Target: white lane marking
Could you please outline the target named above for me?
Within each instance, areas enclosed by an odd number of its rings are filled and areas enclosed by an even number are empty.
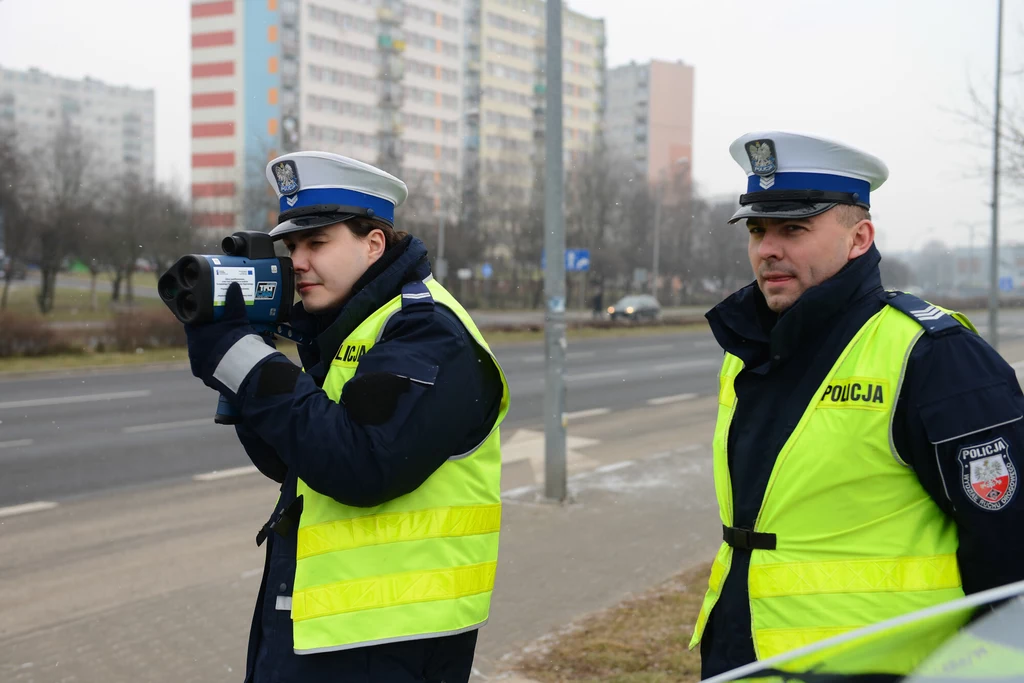
[[[34,443],[33,439],[23,439],[19,440],[14,440],[10,441],[0,442],[0,449],[17,447],[26,446],[32,445]]]
[[[47,501],[37,501],[35,502],[0,508],[0,518],[8,517],[28,513],[52,509],[58,506],[59,503]]]
[[[207,473],[194,475],[193,479],[196,481],[208,482],[226,478],[251,474],[258,472],[256,466],[245,466],[230,469],[214,471]]]
[[[565,356],[567,360],[587,358],[595,357],[597,351],[579,351],[577,352],[568,352]],[[542,354],[536,354],[534,355],[528,355],[520,358],[521,362],[530,363],[537,363],[545,361],[546,356]]]
[[[626,369],[619,369],[615,370],[611,370],[594,372],[568,376],[567,379],[570,381],[576,381],[602,378],[607,377],[620,376],[626,373]]]
[[[216,425],[212,417],[174,422],[153,424],[127,427],[122,429],[122,433],[129,434],[142,433],[162,430],[209,425]]]
[[[72,396],[4,402],[0,403],[0,409],[36,407],[91,402],[109,400],[139,398],[150,396],[152,392],[148,389],[138,391],[132,391]]]
[[[675,346],[672,344],[664,344],[660,345],[641,346],[618,349],[616,353],[625,354],[631,354],[652,353],[672,350]]]
[[[677,402],[688,401],[697,398],[698,395],[694,393],[685,393],[682,394],[653,398],[646,401],[647,404],[653,406],[658,406]]]
[[[716,361],[709,359],[701,359],[658,365],[654,367],[658,371],[663,371],[680,370],[701,367],[706,367],[717,364],[718,361]]]
[[[502,498],[510,497],[514,497],[537,489],[537,485],[529,485],[516,488],[514,488],[506,491],[501,494]]]
[[[564,416],[567,421],[605,415],[611,412],[611,408],[594,408],[596,409],[591,409],[565,413]]]
[[[635,463],[632,459],[623,461],[603,466],[596,469],[595,472],[602,474],[615,471],[629,467]]]
[[[252,569],[245,571],[240,574],[240,579],[244,580],[247,579],[262,575],[263,571],[263,568],[259,568],[255,569]]]

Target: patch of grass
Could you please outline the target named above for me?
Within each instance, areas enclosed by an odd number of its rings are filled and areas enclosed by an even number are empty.
[[[0,375],[7,373],[30,373],[88,369],[163,363],[188,363],[187,349],[181,347],[145,350],[141,353],[106,352],[100,353],[88,352],[37,357],[14,357],[0,358]],[[278,340],[277,345],[278,349],[294,361],[300,362],[294,344]]]
[[[105,321],[113,318],[115,309],[111,307],[111,294],[109,286],[101,283],[97,288],[97,309],[91,310],[91,293],[87,290],[58,287],[55,294],[53,310],[45,316],[39,313],[37,298],[39,289],[37,285],[23,286],[10,290],[8,296],[8,311],[15,314],[40,317],[50,321],[71,322]],[[153,298],[136,297],[133,306],[134,310],[148,310],[164,308],[163,304],[159,299]],[[127,305],[119,303],[119,310],[128,311]]]
[[[705,564],[682,573],[642,595],[625,601],[612,608],[585,618],[544,648],[524,654],[513,666],[520,674],[544,683],[696,683],[700,677],[700,658],[698,648],[691,652],[687,648],[706,588],[711,565]]]
[[[183,348],[146,349],[143,353],[99,352],[85,352],[77,354],[62,354],[39,357],[20,357],[0,358],[0,373],[25,372],[44,372],[69,369],[83,369],[153,363],[188,362],[187,351]],[[702,331],[708,328],[702,324],[689,324],[607,328],[583,328],[566,330],[568,339],[635,337]],[[485,329],[482,333],[490,345],[502,345],[543,341],[544,331],[489,331]],[[293,344],[287,340],[278,339],[276,347],[298,363],[298,355]],[[89,318],[69,318],[73,320],[89,320]],[[163,305],[153,300],[159,306]]]
[[[187,354],[185,348],[148,349],[141,353],[125,353],[115,352],[97,353],[85,352],[77,354],[61,354],[37,357],[14,357],[0,358],[0,373],[41,372],[70,369],[80,369],[153,363],[188,362]]]
[[[597,338],[638,337],[706,331],[708,325],[701,323],[675,325],[671,324],[643,326],[627,326],[602,328],[584,327],[567,329],[566,335],[568,340]],[[543,341],[544,337],[543,330],[489,330],[485,328],[482,333],[489,345],[521,343]]]

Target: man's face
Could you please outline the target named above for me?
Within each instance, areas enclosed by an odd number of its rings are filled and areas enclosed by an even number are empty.
[[[379,257],[383,250],[384,237],[379,230],[372,232],[365,238],[356,237],[342,222],[331,226],[287,234],[281,239],[290,253],[295,272],[296,288],[302,300],[305,310],[312,313],[320,313],[336,307],[349,295],[354,284]]]
[[[848,261],[865,253],[873,241],[874,228],[869,221],[862,221],[855,226],[846,225],[840,222],[837,210],[833,208],[819,215],[802,219],[776,219],[752,218],[747,221],[749,233],[748,254],[757,283],[771,310],[779,314],[791,307],[806,290],[823,282],[839,272]]]

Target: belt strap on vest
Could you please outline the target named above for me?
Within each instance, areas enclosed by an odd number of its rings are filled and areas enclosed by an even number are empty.
[[[723,540],[730,546],[737,549],[751,550],[755,549],[764,550],[772,550],[776,549],[776,535],[771,533],[765,533],[755,532],[751,530],[734,527],[728,527],[723,525]]]
[[[256,539],[257,546],[261,546],[271,531],[275,532],[282,538],[287,538],[298,525],[303,507],[303,498],[300,494],[285,508],[271,518],[261,529],[258,533]]]

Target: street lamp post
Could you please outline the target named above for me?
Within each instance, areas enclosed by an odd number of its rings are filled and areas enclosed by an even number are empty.
[[[999,305],[998,282],[999,275],[998,238],[999,178],[1001,84],[1003,1],[998,0],[997,21],[997,47],[995,85],[994,131],[992,184],[990,277],[989,288],[989,342],[994,349],[998,349],[998,309]]]

